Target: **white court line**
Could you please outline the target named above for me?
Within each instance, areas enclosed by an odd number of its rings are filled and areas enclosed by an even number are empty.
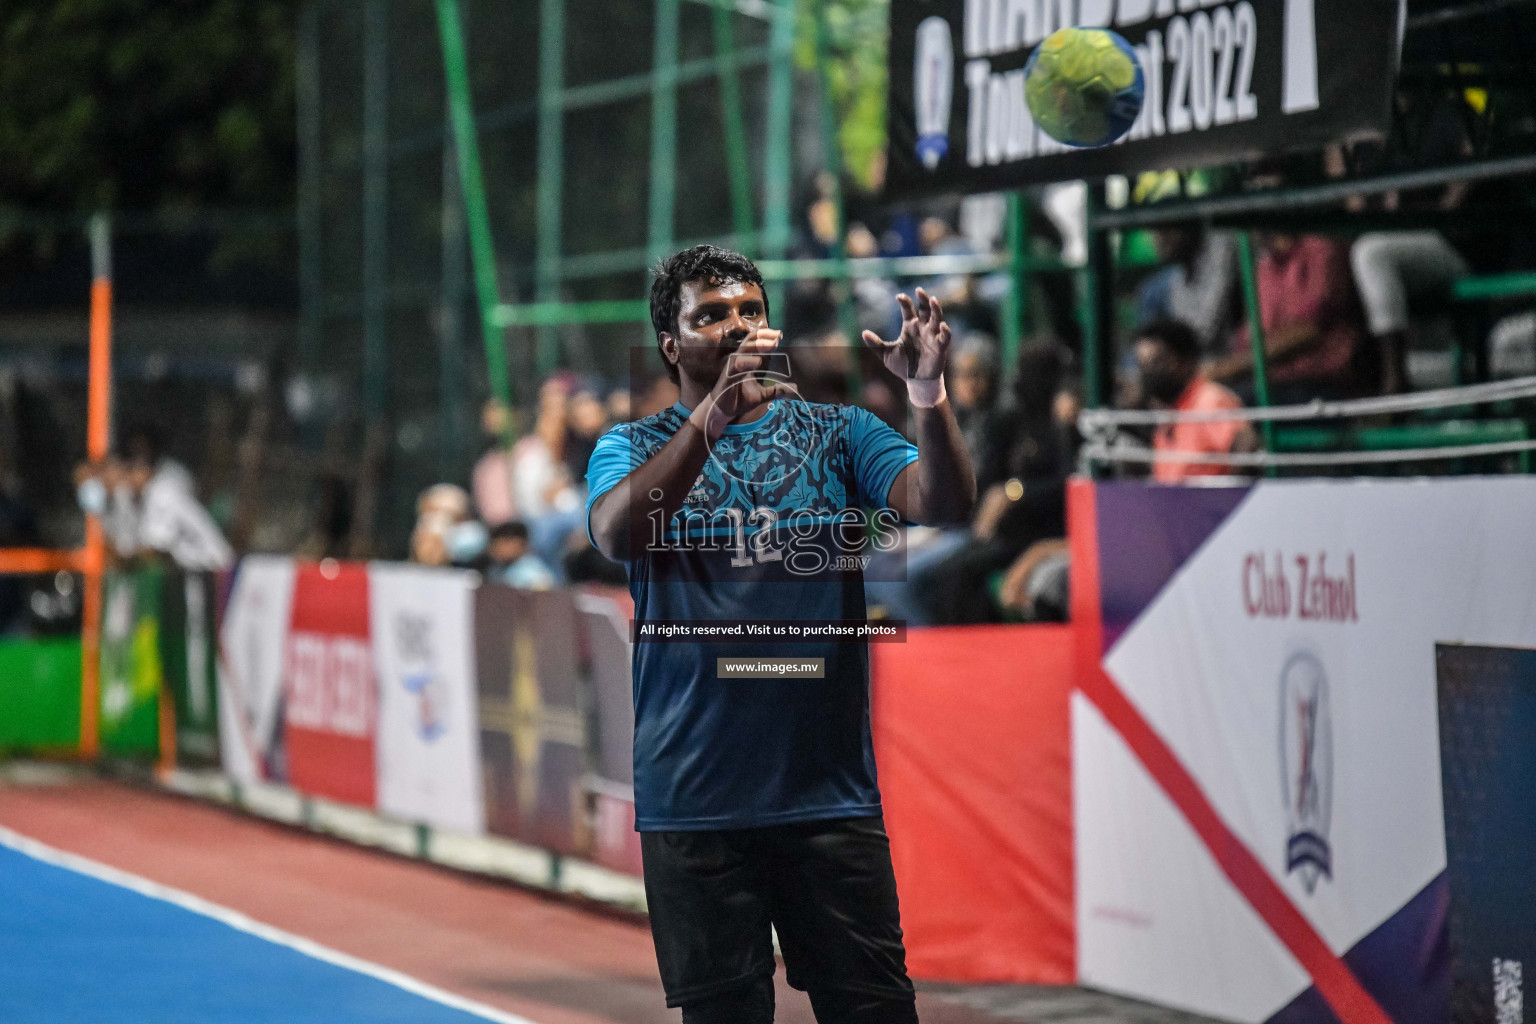
[[[197,896],[53,847],[0,825],[0,844],[33,859],[85,875],[215,920],[232,928],[321,961],[371,977],[439,1004],[501,1024],[537,1024],[531,1020],[454,994],[397,971],[350,955],[305,938],[257,921],[235,910],[216,904]]]

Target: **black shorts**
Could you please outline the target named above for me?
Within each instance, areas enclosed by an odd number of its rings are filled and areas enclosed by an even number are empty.
[[[646,893],[659,968],[669,1008],[695,1002],[772,975],[775,969],[770,924],[777,932],[790,986],[803,991],[835,991],[912,999],[914,991],[906,971],[895,881],[882,817],[877,816],[798,823],[743,830],[654,832],[641,833]]]

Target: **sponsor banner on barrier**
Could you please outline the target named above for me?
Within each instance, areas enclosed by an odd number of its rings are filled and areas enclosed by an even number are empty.
[[[160,598],[164,575],[157,567],[107,574],[104,583],[100,653],[99,735],[102,750],[110,755],[153,755],[159,749],[158,698],[162,677],[160,641]]]
[[[872,650],[872,724],[882,798],[899,890],[909,969],[915,976],[949,981],[1069,984],[1074,981],[1073,848],[1071,754],[1068,730],[1068,703],[1072,685],[1073,634],[1069,626],[1041,625],[915,629],[904,646],[880,646]]]
[[[369,614],[378,685],[378,711],[376,745],[378,810],[401,819],[470,832],[481,832],[484,826],[473,652],[473,597],[476,577],[470,573],[403,565],[376,564],[369,567]]]
[[[1096,557],[1104,608],[1129,619],[1074,706],[1080,975],[1085,983],[1242,1022],[1332,1020],[1328,1007],[1365,1007],[1363,1020],[1421,1021],[1446,1016],[1443,916],[1428,909],[1446,866],[1438,752],[1435,668],[1436,641],[1529,645],[1536,642],[1536,538],[1529,526],[1536,481],[1515,477],[1438,481],[1262,482],[1241,495],[1201,533],[1188,527],[1212,505],[1208,493],[1115,485],[1097,487]],[[1171,555],[1176,566],[1134,611],[1127,603],[1151,566]]]
[[[635,829],[635,811],[632,789],[610,786],[600,781],[588,783],[591,791],[593,828],[591,856],[594,862],[605,867],[637,876],[643,873],[640,833]]]
[[[565,853],[582,855],[590,845],[585,784],[587,732],[576,643],[577,621],[573,595],[562,591],[524,591],[487,583],[475,595],[475,636],[486,824],[491,832]]]
[[[371,639],[368,565],[327,563],[327,567],[300,565],[295,574],[291,616],[283,666],[284,736],[289,783],[308,794],[369,807],[375,806],[376,786],[375,744],[377,717],[377,683]]]
[[[217,765],[219,755],[214,618],[216,578],[211,574],[170,571],[166,576],[162,594],[161,655],[165,681],[175,709],[177,762],[184,765]]]
[[[596,753],[595,773],[602,780],[626,788],[633,787],[633,750],[634,716],[631,643],[630,636],[633,605],[626,591],[619,597],[585,591],[574,596],[579,616],[583,661],[590,690],[597,734],[593,745]]]
[[[1536,888],[1531,885],[1532,842],[1536,834],[1536,716],[1536,650],[1443,644],[1437,651],[1441,769],[1445,813],[1453,971],[1452,1021],[1518,1021],[1536,993]]]
[[[0,640],[0,750],[61,752],[78,750],[81,695],[82,644],[78,638],[29,640],[13,639]]]
[[[893,0],[890,18],[887,195],[894,196],[999,190],[1025,184],[1170,168],[1210,166],[1387,131],[1404,8],[1398,0],[1370,0],[1322,5],[1313,0],[1237,0],[1231,2],[1151,0]],[[1075,149],[1057,142],[1036,126],[1024,98],[1024,67],[1041,39],[1068,24],[1111,28],[1135,47],[1145,76],[1145,98],[1140,116],[1120,143],[1097,149]]]
[[[297,568],[291,559],[268,556],[251,556],[241,560],[231,579],[218,630],[218,700],[219,741],[222,770],[237,782],[287,781],[286,766],[279,755],[281,745],[281,716],[285,659]]]

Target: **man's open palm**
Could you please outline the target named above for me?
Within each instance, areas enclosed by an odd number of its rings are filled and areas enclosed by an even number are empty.
[[[885,341],[872,331],[864,331],[862,337],[865,343],[878,354],[887,368],[897,376],[907,380],[931,380],[943,374],[951,341],[951,330],[944,320],[940,302],[918,287],[915,291],[916,301],[904,294],[897,295],[897,301],[902,311],[902,328],[898,340]]]

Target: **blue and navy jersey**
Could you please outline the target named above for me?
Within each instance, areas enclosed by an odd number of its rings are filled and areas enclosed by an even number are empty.
[[[887,509],[890,487],[902,469],[917,459],[917,449],[870,413],[853,407],[775,400],[758,421],[726,427],[681,508],[627,563],[637,625],[677,621],[731,624],[768,620],[857,621],[865,618],[861,537],[872,510]],[[843,641],[765,642],[744,637],[709,642],[651,641],[638,633],[633,662],[636,827],[642,831],[741,828],[880,812],[870,728],[867,644]],[[589,506],[667,444],[691,412],[680,404],[653,416],[615,427],[599,439],[588,467]],[[824,658],[823,679],[719,678],[717,658]],[[895,524],[889,511],[876,514]]]

